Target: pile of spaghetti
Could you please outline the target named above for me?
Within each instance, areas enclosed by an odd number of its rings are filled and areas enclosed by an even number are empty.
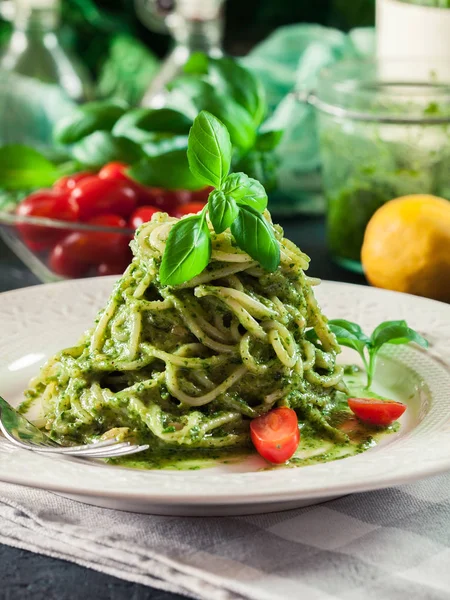
[[[249,422],[276,406],[287,406],[296,410],[300,421],[331,437],[340,435],[326,420],[338,392],[345,389],[342,379],[343,369],[335,363],[339,347],[316,302],[311,286],[319,282],[304,275],[310,259],[284,237],[281,228],[274,226],[281,251],[281,263],[275,272],[269,273],[249,256],[238,249],[229,231],[216,235],[211,229],[212,253],[209,265],[200,275],[176,287],[162,286],[159,280],[159,268],[170,229],[177,220],[159,212],[138,230],[132,244],[134,259],[116,285],[106,307],[101,311],[93,329],[87,332],[76,346],[63,350],[46,363],[27,391],[27,405],[39,403],[43,412],[43,425],[54,439],[66,444],[92,441],[102,436],[121,434],[149,444],[154,451],[163,447],[186,448],[240,447],[249,444]],[[312,328],[317,335],[306,335]]]

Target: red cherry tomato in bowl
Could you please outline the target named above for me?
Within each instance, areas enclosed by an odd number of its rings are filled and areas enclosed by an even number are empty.
[[[122,181],[110,179],[102,179],[96,176],[83,178],[71,192],[71,198],[77,206],[79,211],[79,217],[81,221],[86,221],[95,216],[110,213],[116,214],[122,217],[128,218],[135,208],[137,203],[137,196],[136,192],[126,181]]]
[[[90,267],[97,266],[104,262],[126,266],[131,261],[131,251],[129,247],[130,237],[127,232],[122,233],[118,232],[88,231],[81,230],[72,232],[57,244],[51,252],[49,261],[50,267],[55,273],[67,277],[79,277],[85,275]],[[107,227],[126,228],[126,221],[118,215],[108,214],[98,216],[89,220],[87,224]]]
[[[370,398],[348,398],[348,405],[352,411],[361,421],[377,426],[388,426],[398,419],[405,411],[407,407],[405,404],[396,401],[388,400],[384,401],[380,399]]]
[[[62,177],[53,184],[53,189],[56,189],[64,191],[70,191],[76,186],[78,182],[86,178],[94,175],[94,173],[89,171],[84,171],[76,173],[66,176]]]
[[[155,213],[159,212],[158,208],[151,206],[143,206],[136,209],[130,218],[129,223],[131,228],[136,229],[146,222],[150,221],[152,217]]]
[[[250,424],[250,432],[252,441],[258,453],[267,460],[275,464],[280,464],[286,462],[295,452],[298,446],[300,439],[300,434],[297,416],[294,410],[286,407],[281,407],[272,410],[265,414],[252,420]]]
[[[115,161],[109,163],[102,167],[97,176],[102,179],[113,179],[117,180],[128,181],[129,179],[125,173],[126,169],[129,168],[127,164],[119,161]]]
[[[193,213],[199,213],[204,207],[206,203],[202,202],[191,202],[177,207],[174,212],[174,216],[179,217],[185,216],[185,215]]]
[[[76,221],[78,216],[77,206],[72,201],[67,193],[60,190],[48,189],[44,189],[37,192],[32,193],[19,204],[16,209],[16,215],[24,217],[37,217],[72,222]],[[52,245],[68,232],[60,227],[49,227],[24,223],[18,223],[17,227],[25,241],[31,247],[39,247],[41,250]]]

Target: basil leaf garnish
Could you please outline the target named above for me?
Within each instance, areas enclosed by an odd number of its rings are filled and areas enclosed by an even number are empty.
[[[220,190],[215,190],[210,195],[208,201],[208,207],[210,219],[215,231],[217,234],[221,233],[226,229],[231,226],[238,214],[239,209],[235,201],[232,196],[226,194]]]
[[[175,286],[193,278],[204,270],[209,262],[211,251],[211,242],[209,230],[204,213],[179,220],[171,229],[167,241],[160,269],[160,280],[163,285]]]
[[[257,261],[267,270],[271,272],[277,269],[280,262],[280,250],[278,242],[275,237],[272,225],[259,213],[249,206],[240,206],[238,216],[231,226],[231,231],[239,247],[250,255],[253,259]]]

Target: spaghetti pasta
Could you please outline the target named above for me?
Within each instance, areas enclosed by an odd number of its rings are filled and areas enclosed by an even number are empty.
[[[87,332],[77,346],[62,351],[48,361],[27,391],[28,403],[41,403],[47,429],[52,437],[65,444],[91,441],[121,428],[126,434],[150,445],[151,449],[235,447],[249,444],[249,421],[277,405],[293,407],[303,423],[311,420],[326,435],[342,440],[342,434],[328,422],[326,408],[344,387],[342,368],[336,365],[336,355],[341,350],[317,304],[311,286],[318,283],[304,275],[310,259],[284,237],[280,227],[273,227],[281,248],[281,264],[275,272],[269,273],[234,245],[230,230],[216,235],[211,228],[212,250],[210,263],[202,274],[176,287],[162,286],[159,280],[159,268],[169,232],[176,220],[163,213],[158,213],[138,230],[132,243],[134,259],[116,285],[106,307],[100,314],[93,329]],[[318,342],[308,341],[305,336],[314,327]]]

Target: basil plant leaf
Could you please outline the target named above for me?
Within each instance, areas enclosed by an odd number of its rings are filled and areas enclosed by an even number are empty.
[[[356,323],[343,319],[334,319],[330,320],[328,324],[333,327],[343,329],[352,334],[357,339],[365,343],[366,344],[370,343],[370,339],[362,330],[360,326]]]
[[[359,336],[345,328],[339,325],[334,324],[331,320],[328,323],[331,332],[335,335],[337,340],[340,345],[349,347],[355,350],[363,357],[363,352],[367,342],[360,338]]]
[[[250,255],[253,259],[257,261],[267,270],[271,272],[275,271],[279,265],[280,261],[280,249],[278,241],[275,237],[272,225],[259,213],[252,208],[247,206],[239,206],[239,212],[237,217],[231,226],[231,231],[239,247]]]
[[[229,227],[237,217],[239,210],[237,205],[233,197],[224,193],[223,191],[215,190],[209,195],[208,204],[209,217],[216,233],[221,233]]]
[[[128,137],[127,132],[131,129],[136,128],[148,132],[155,132],[176,134],[181,135],[185,134],[187,135],[192,124],[192,119],[181,112],[170,108],[150,109],[141,108],[129,111],[122,116],[116,123],[113,129],[113,134],[119,136]]]
[[[250,114],[252,120],[255,125],[259,125],[263,119],[267,109],[265,91],[261,81],[248,70],[232,58],[223,58],[219,59],[210,59],[208,71],[209,79],[215,88],[220,90],[223,95],[229,95]]]
[[[224,124],[218,119],[207,111],[202,111],[195,119],[189,134],[188,147],[187,154],[190,168],[193,174],[199,179],[205,183],[214,187],[220,187],[222,183],[227,176],[230,168],[232,151],[230,136]]]
[[[54,164],[44,156],[32,148],[20,145],[7,145],[0,148],[0,187],[9,190],[18,190],[45,187],[52,185],[60,175],[60,172]]]
[[[56,142],[64,145],[76,143],[88,135],[98,130],[105,131],[111,131],[113,127],[118,120],[125,112],[127,107],[126,104],[118,101],[97,101],[86,104],[79,108],[72,114],[58,122],[55,128],[53,136]]]
[[[226,194],[231,195],[238,204],[250,206],[258,212],[262,213],[267,208],[268,198],[266,192],[262,184],[258,181],[249,177],[243,173],[232,173],[226,179],[222,187],[222,191]]]
[[[188,161],[185,148],[170,151],[165,153],[147,157],[134,164],[128,169],[127,173],[131,178],[144,185],[154,187],[159,187],[167,189],[176,189],[197,190],[203,188],[204,184],[191,172]]]
[[[373,347],[379,349],[384,343],[395,344],[403,344],[411,342],[414,342],[423,347],[428,348],[428,341],[416,331],[410,328],[404,320],[400,320],[398,321],[387,321],[380,324],[373,332],[371,338],[371,343]]]
[[[274,150],[280,142],[283,135],[283,130],[271,130],[273,131],[260,132],[257,137],[255,144],[255,149],[261,151],[266,152]]]
[[[121,161],[129,164],[138,160],[142,157],[143,153],[139,145],[126,138],[120,137],[114,137],[110,132],[104,131],[96,131],[76,143],[72,148],[72,156],[82,164],[89,167],[98,168],[112,161]]]
[[[203,271],[208,265],[211,253],[211,242],[209,229],[205,217],[201,214],[181,219],[171,229],[167,241],[160,269],[160,278],[161,284],[174,286],[179,285],[191,279]]]

